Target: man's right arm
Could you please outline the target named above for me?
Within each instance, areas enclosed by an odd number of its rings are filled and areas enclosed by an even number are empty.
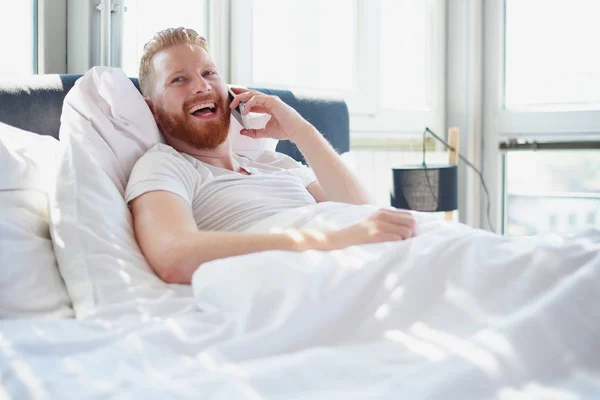
[[[232,233],[199,231],[193,217],[192,210],[188,203],[176,194],[166,191],[151,191],[141,195],[130,202],[137,240],[146,258],[159,277],[167,283],[191,283],[193,272],[203,263],[217,259],[270,250],[302,251],[309,250],[334,250],[358,244],[400,240],[412,236],[414,229],[414,220],[408,212],[389,210],[381,210],[362,222],[339,231],[323,232],[289,230],[282,233]]]

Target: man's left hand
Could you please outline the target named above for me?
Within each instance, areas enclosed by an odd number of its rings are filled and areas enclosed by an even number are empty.
[[[236,108],[240,102],[246,101],[244,108],[245,115],[250,112],[265,113],[271,115],[271,118],[263,129],[254,129],[242,130],[240,134],[254,138],[271,138],[279,140],[289,140],[293,142],[299,138],[304,132],[312,128],[311,124],[307,121],[294,109],[282,101],[278,96],[268,95],[255,90],[251,90],[232,86],[232,90],[236,95],[231,103],[230,108]]]

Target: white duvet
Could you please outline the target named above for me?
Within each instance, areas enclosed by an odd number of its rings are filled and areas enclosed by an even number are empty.
[[[157,299],[157,308],[170,311],[164,315],[127,321],[0,321],[0,399],[50,398],[239,399],[472,399],[559,399],[600,398],[600,230],[590,230],[568,238],[553,237],[506,238],[416,213],[418,236],[401,242],[359,246],[332,252],[265,252],[211,262],[200,267],[193,276],[193,297]],[[285,227],[310,228],[340,228],[367,216],[373,209],[333,203],[323,203],[278,215],[254,227],[253,231],[268,231]]]

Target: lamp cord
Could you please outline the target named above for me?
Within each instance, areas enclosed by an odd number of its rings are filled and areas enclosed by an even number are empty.
[[[456,152],[460,160],[461,160],[465,163],[476,172],[479,177],[482,186],[486,195],[486,213],[488,225],[493,232],[495,232],[495,228],[491,222],[490,213],[490,198],[488,190],[484,180],[483,175],[476,167],[463,156],[452,146],[432,131],[427,127],[426,127],[423,133],[423,145],[422,149],[423,153],[423,166],[427,168],[425,156],[426,152],[425,137],[427,132],[431,134],[434,138],[441,142],[446,148]],[[425,169],[425,175],[431,192],[434,197],[436,197],[433,192],[429,179],[429,177]],[[437,203],[437,199],[435,199],[436,203]]]

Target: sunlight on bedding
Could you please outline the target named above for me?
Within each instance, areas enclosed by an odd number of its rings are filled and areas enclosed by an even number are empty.
[[[61,363],[62,369],[70,374],[70,379],[78,383],[78,385],[84,385],[96,388],[102,390],[103,388],[107,388],[105,383],[96,381],[92,374],[86,368],[86,366],[73,357],[68,357],[60,361]],[[111,366],[114,368],[118,368],[118,364]]]
[[[219,367],[215,360],[214,360],[208,353],[204,352],[198,355],[196,359],[209,371],[217,371]]]
[[[47,339],[48,337],[47,333],[38,327],[34,327],[32,331],[37,337]]]
[[[65,370],[75,375],[81,375],[84,370],[82,366],[72,357],[68,357],[64,359],[63,358],[62,363],[63,365]]]
[[[365,263],[363,259],[359,257],[355,256],[344,250],[337,250],[329,252],[335,260],[337,265],[344,267],[348,267],[354,269],[361,269],[365,267]]]
[[[9,400],[13,400],[13,397],[9,395],[9,393],[5,391],[5,390],[1,384],[0,387],[0,398],[3,399]]]
[[[228,363],[223,366],[221,370],[225,373],[233,376],[247,380],[251,377],[249,372],[247,370],[243,369],[239,366],[234,364]],[[255,398],[260,399],[261,397],[257,394],[259,393],[254,392],[257,397]]]
[[[388,304],[381,304],[383,305],[379,306],[375,313],[375,318],[378,320],[382,320],[386,318],[390,313],[390,308]]]
[[[97,327],[104,329],[105,331],[113,329],[115,326],[114,322],[106,319],[100,318],[94,318],[93,322],[99,326]]]
[[[398,274],[394,273],[389,273],[386,277],[384,283],[384,287],[388,290],[392,290],[396,284],[398,280]]]
[[[568,391],[560,389],[547,387],[535,382],[529,382],[522,389],[506,388],[501,389],[497,394],[497,398],[500,400],[526,400],[533,399],[556,400],[577,400],[581,398]]]
[[[6,358],[10,361],[5,364],[2,370],[2,385],[0,385],[0,391],[1,399],[11,399],[11,397],[5,394],[3,388],[8,383],[11,376],[15,377],[17,381],[27,388],[30,398],[48,398],[49,394],[41,380],[35,376],[31,367],[23,360],[18,358],[11,342],[0,333],[0,352],[2,353],[0,359]]]
[[[127,343],[127,348],[133,351],[138,350],[142,350],[144,349],[144,345],[142,341],[137,333],[127,333],[124,338],[126,343]]]
[[[143,323],[149,322],[152,320],[152,316],[150,314],[145,308],[145,306],[138,304],[136,307],[136,308],[139,313],[141,322],[145,322]]]
[[[599,245],[589,238],[589,237],[582,236],[577,239],[576,238],[576,243],[581,246],[584,251],[596,252],[600,252],[600,245]]]
[[[400,330],[387,330],[383,333],[385,338],[391,341],[401,343],[408,349],[413,352],[426,358],[431,361],[440,361],[446,357],[447,353],[440,348],[430,343],[418,339]]]
[[[476,333],[473,337],[474,340],[491,351],[514,363],[518,362],[517,356],[511,344],[506,337],[494,331],[488,329],[484,329]]]
[[[12,343],[7,339],[0,333],[0,351],[6,356],[10,358],[10,357],[14,357],[16,354],[13,349],[12,347]]]
[[[479,322],[492,322],[496,319],[491,316],[481,307],[477,303],[474,297],[465,291],[454,286],[455,285],[448,284],[444,296],[444,298],[461,309],[463,311]]]
[[[61,236],[59,232],[53,232],[53,233],[52,237],[53,245],[62,249],[66,248],[65,247],[65,243]],[[60,223],[61,221],[61,211],[58,207],[54,207],[51,212],[52,218],[52,224],[56,225]]]
[[[34,375],[33,371],[30,365],[21,359],[15,359],[10,365],[14,373],[17,377],[23,384],[28,390],[31,397],[35,399],[40,398],[49,398],[49,393],[40,379]]]
[[[131,283],[131,276],[126,272],[122,270],[120,270],[119,273],[119,275],[127,285]],[[124,261],[119,259],[118,261],[120,265],[124,264]]]
[[[179,323],[177,323],[174,319],[170,318],[168,318],[165,322],[166,327],[179,339],[187,342],[189,339],[182,329]]]
[[[403,297],[405,292],[405,288],[403,287],[396,287],[398,288],[394,289],[390,296],[390,299],[396,302],[401,300]]]
[[[493,354],[466,341],[438,330],[433,329],[421,322],[417,322],[409,328],[410,332],[418,338],[436,345],[449,352],[457,355],[469,361],[480,368],[492,378],[500,378],[501,374],[501,370],[500,365]]]
[[[326,219],[322,216],[317,216],[314,220],[318,226],[322,227],[323,230],[330,230],[332,231],[340,229],[340,225],[337,222],[330,219]]]

